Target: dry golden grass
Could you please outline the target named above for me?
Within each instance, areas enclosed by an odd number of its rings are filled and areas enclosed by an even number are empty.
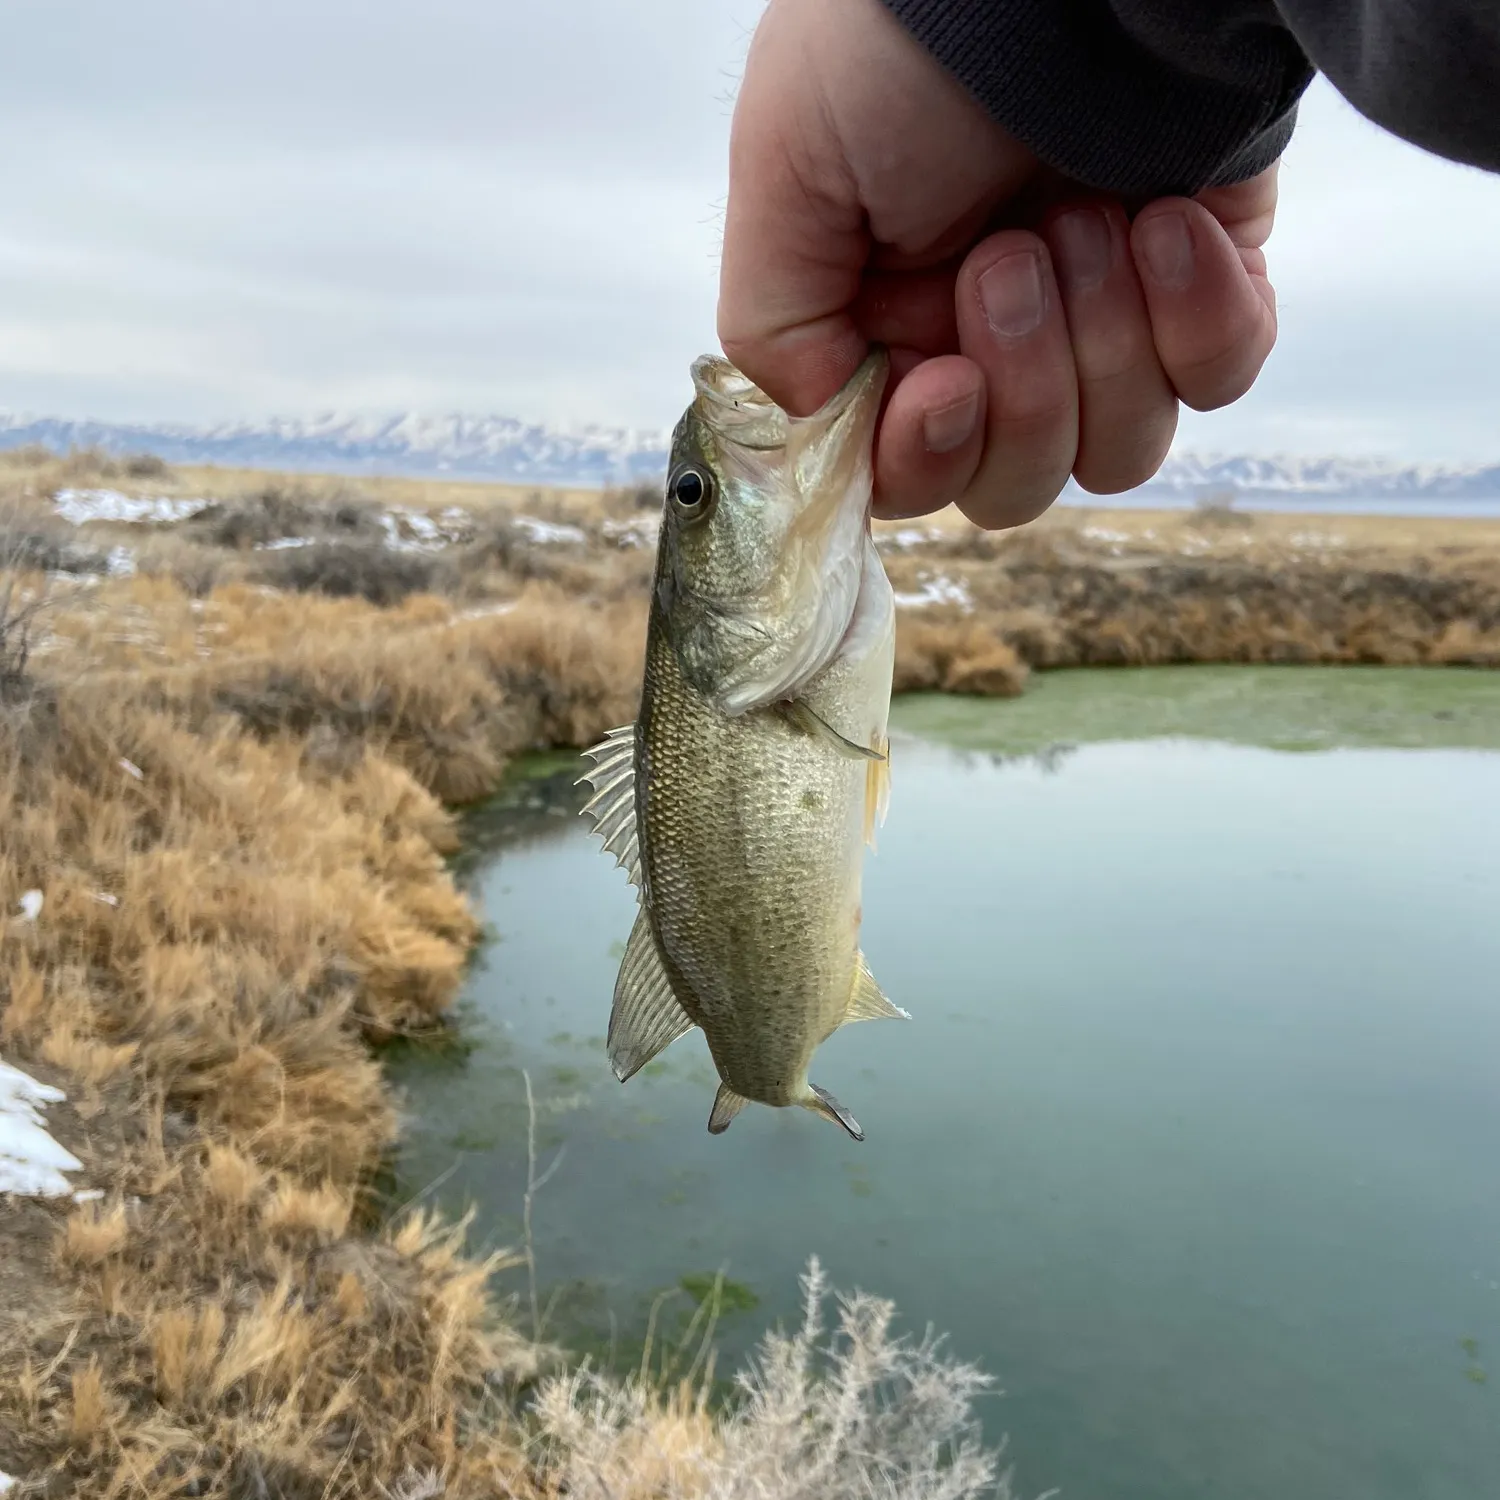
[[[631,713],[640,656],[628,607],[583,608],[542,586],[522,591],[507,613],[465,618],[447,601],[413,599],[397,609],[233,586],[201,602],[169,580],[135,577],[60,598],[44,617],[49,640],[0,708],[0,909],[11,912],[22,889],[45,892],[39,920],[9,927],[0,961],[0,1046],[9,1060],[63,1084],[80,1121],[73,1146],[105,1203],[39,1207],[23,1226],[33,1240],[50,1224],[51,1254],[33,1253],[17,1224],[0,1225],[0,1261],[60,1281],[63,1297],[0,1348],[0,1461],[76,1496],[272,1493],[365,1496],[411,1472],[434,1472],[462,1494],[527,1492],[514,1424],[476,1419],[493,1404],[493,1382],[530,1376],[537,1355],[496,1317],[487,1288],[506,1258],[467,1260],[460,1230],[416,1214],[370,1237],[364,1190],[396,1124],[368,1038],[432,1029],[455,994],[478,925],[443,864],[455,834],[442,802],[488,791],[509,755],[538,743],[585,742]]]

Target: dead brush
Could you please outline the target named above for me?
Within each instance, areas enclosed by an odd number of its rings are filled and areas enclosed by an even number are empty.
[[[301,592],[315,592],[338,598],[358,597],[381,607],[397,604],[412,595],[451,592],[458,576],[451,561],[441,556],[393,550],[379,540],[316,541],[310,545],[263,553],[251,576],[273,587]]]
[[[32,442],[0,450],[0,465],[10,469],[30,469],[53,463],[59,456],[44,444]]]
[[[584,607],[556,589],[538,587],[527,591],[511,612],[495,618],[475,642],[503,696],[507,735],[518,748],[582,747],[609,728],[631,721],[636,711],[644,653],[645,600],[629,600],[605,607]]]
[[[898,621],[894,686],[896,692],[939,691],[1000,697],[1017,695],[1023,690],[1029,670],[1011,647],[991,630],[961,614],[941,615],[926,612],[919,619],[913,610]]]
[[[380,531],[376,505],[353,492],[322,494],[302,485],[273,483],[249,494],[214,502],[184,523],[182,529],[187,536],[222,548],[242,550],[285,539],[324,535],[346,538],[378,538]]]

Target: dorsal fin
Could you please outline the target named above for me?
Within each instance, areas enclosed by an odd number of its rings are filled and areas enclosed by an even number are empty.
[[[591,822],[593,832],[601,837],[605,851],[615,854],[617,866],[625,868],[629,882],[641,886],[639,846],[635,813],[635,769],[636,725],[630,724],[608,732],[604,740],[582,752],[595,763],[575,784],[589,783],[596,793],[581,811]]]
[[[606,1043],[611,1065],[618,1079],[623,1083],[678,1038],[685,1034],[694,1024],[674,995],[644,908],[637,915],[617,977]]]

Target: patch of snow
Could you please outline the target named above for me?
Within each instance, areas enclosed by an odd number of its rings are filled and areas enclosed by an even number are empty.
[[[18,903],[22,920],[29,922],[35,922],[43,909],[44,899],[44,893],[39,889],[30,889],[22,893]]]
[[[436,522],[428,513],[403,506],[393,506],[378,518],[385,534],[385,544],[390,550],[432,552],[468,539],[473,529],[471,517],[459,507],[447,507]]]
[[[0,1496],[4,1496],[17,1482],[14,1478],[0,1471]]]
[[[119,897],[111,893],[100,891],[91,892],[91,899],[99,903],[117,908],[120,903]]]
[[[76,1190],[72,1195],[73,1201],[80,1204],[88,1202],[99,1201],[105,1197],[104,1190],[99,1188]]]
[[[130,549],[122,545],[117,545],[110,550],[107,559],[107,571],[111,577],[126,577],[133,576],[137,570],[135,558]]]
[[[257,545],[255,550],[265,550],[276,551],[301,548],[314,545],[317,539],[309,537],[281,537]]]
[[[622,548],[639,548],[654,544],[659,534],[660,516],[652,514],[625,521],[605,520],[602,525],[602,535]]]
[[[431,518],[423,513],[403,508],[397,508],[382,516],[382,523],[387,533],[388,544],[393,546],[402,541],[411,541],[423,546],[441,546],[442,538],[438,528]]]
[[[127,758],[122,757],[118,762],[119,767],[132,777],[141,781],[145,779],[143,770]]]
[[[894,600],[897,608],[918,608],[946,604],[955,604],[967,611],[972,608],[972,599],[967,588],[962,581],[939,576],[925,582],[920,590],[914,593],[894,593]]]
[[[33,1196],[66,1196],[73,1190],[62,1173],[82,1170],[82,1163],[52,1138],[43,1127],[42,1106],[65,1100],[63,1091],[42,1084],[0,1059],[0,1193]]]
[[[54,495],[54,509],[61,518],[77,526],[94,520],[132,523],[174,523],[188,518],[208,507],[212,502],[201,498],[133,497],[113,490],[63,488]]]
[[[501,616],[512,612],[516,607],[516,601],[506,601],[498,603],[478,606],[461,612],[454,616],[454,622],[466,621]]]
[[[900,551],[906,551],[929,545],[941,539],[943,534],[937,527],[922,528],[911,527],[892,532],[877,532],[875,539],[877,548],[893,548]]]
[[[576,526],[555,523],[524,515],[518,515],[513,518],[514,525],[524,533],[531,542],[542,545],[581,545],[587,540],[584,531]]]
[[[1090,539],[1113,543],[1122,543],[1129,540],[1128,534],[1108,528],[1093,526],[1087,526],[1081,529],[1081,535]]]

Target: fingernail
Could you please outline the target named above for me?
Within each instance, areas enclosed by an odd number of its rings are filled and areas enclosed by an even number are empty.
[[[1192,278],[1194,266],[1194,255],[1191,231],[1184,214],[1173,212],[1160,214],[1139,225],[1138,231],[1140,248],[1150,277],[1163,288],[1175,290],[1185,287]]]
[[[1032,251],[1020,251],[1004,256],[982,273],[978,280],[979,295],[987,321],[994,332],[1007,338],[1018,338],[1033,332],[1041,323],[1044,311],[1044,292],[1038,255]]]
[[[944,454],[959,448],[973,433],[977,421],[978,392],[976,391],[945,407],[926,413],[923,420],[924,444],[931,454]]]
[[[1058,241],[1057,269],[1066,289],[1075,292],[1092,290],[1104,281],[1113,265],[1114,239],[1109,221],[1103,212],[1093,208],[1082,208],[1065,213],[1054,222],[1054,233]]]

